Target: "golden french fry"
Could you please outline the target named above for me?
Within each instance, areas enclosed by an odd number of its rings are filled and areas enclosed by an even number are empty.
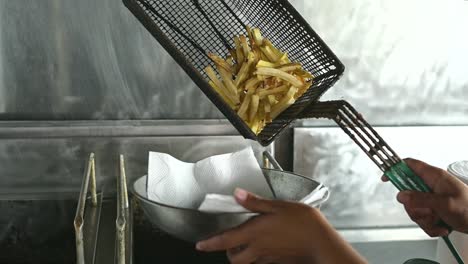
[[[281,64],[286,64],[291,63],[291,62],[288,57],[287,53],[285,53],[280,57],[279,62]]]
[[[240,41],[238,37],[235,37],[234,40],[235,44],[236,56],[236,60],[238,65],[242,65],[242,64],[244,61],[244,57],[242,47],[240,43]]]
[[[253,52],[249,52],[247,56],[248,59],[246,63],[243,64],[239,71],[236,79],[234,83],[237,87],[238,86],[246,80],[249,76],[249,72],[251,67],[254,62],[254,58],[255,59]]]
[[[220,57],[214,54],[210,53],[208,55],[213,62],[214,62],[217,67],[220,67],[224,69],[229,72],[232,71],[232,67],[226,61]]]
[[[220,88],[224,87],[223,86],[221,82],[218,78],[214,70],[211,66],[207,66],[205,69],[205,73],[206,72],[208,76],[214,84]]]
[[[291,84],[295,87],[300,87],[304,85],[304,83],[299,80],[294,76],[278,69],[272,68],[261,67],[256,69],[258,70],[254,73],[258,75],[272,76],[277,77]]]
[[[231,70],[233,70],[234,62],[233,57],[231,55],[227,55],[225,62],[230,66]]]
[[[268,46],[260,46],[260,49],[267,59],[272,62],[277,62],[282,57],[278,57]]]
[[[263,38],[261,33],[259,29],[258,28],[254,28],[251,30],[253,38],[254,39],[257,46],[260,46],[263,42]]]
[[[281,93],[287,92],[289,87],[287,85],[283,85],[278,87],[266,90],[262,90],[257,93],[258,96],[262,99],[267,96],[269,95]]]
[[[250,123],[250,127],[255,134],[258,134],[261,129],[259,122],[259,120],[257,116],[255,116],[253,120]]]
[[[254,120],[254,116],[255,117],[258,110],[259,102],[259,96],[254,94],[251,98],[249,113],[249,119],[250,121]]]
[[[248,44],[245,36],[241,35],[240,38],[239,38],[243,53],[245,59],[246,57],[247,59],[249,52],[250,54],[251,50]]]
[[[261,82],[261,80],[259,80],[255,77],[251,78],[245,82],[245,89],[248,91],[254,90],[252,91],[254,91]]]
[[[248,116],[247,115],[247,111],[250,105],[251,100],[252,96],[253,93],[247,93],[237,113],[243,120],[247,120]]]
[[[278,59],[278,60],[282,58],[284,55],[284,53],[283,53],[276,48],[268,39],[264,39],[263,42],[264,46],[266,47],[273,52]]]
[[[301,68],[301,69],[294,71],[294,72],[296,75],[301,77],[305,79],[312,79],[315,77],[310,73],[308,72]]]
[[[274,119],[282,112],[291,105],[295,102],[294,95],[297,91],[297,88],[295,87],[291,87],[288,92],[278,103],[273,106],[271,113],[271,117]]]
[[[227,97],[229,97],[234,104],[234,105],[238,105],[240,103],[239,98],[237,95],[237,90],[235,94],[230,89],[226,87],[226,82],[221,82],[216,75],[216,74],[213,69],[213,68],[210,67],[206,69],[208,75],[215,85],[222,90]],[[220,73],[222,79],[227,78],[225,77],[223,78],[223,75],[227,75],[223,68],[218,68],[218,72]],[[229,84],[229,79],[228,82]],[[231,83],[232,85],[232,80]]]
[[[261,53],[262,53],[259,47],[262,43],[263,39],[261,36],[261,34],[257,33],[255,37],[254,30],[255,29],[250,29],[250,27],[248,26],[246,26],[246,31],[247,29],[249,41],[252,52],[254,53],[255,61],[257,61],[261,59]]]
[[[274,68],[278,66],[276,65],[278,64],[267,61],[263,60],[259,60],[257,63],[256,67],[258,68],[261,67],[267,67]]]
[[[216,75],[216,74],[211,66],[207,66],[205,70],[207,74],[216,87],[227,97],[229,98],[234,105],[238,105],[240,102],[237,96],[233,95],[225,88],[224,84],[220,81]]]
[[[251,29],[247,24],[246,26],[247,36],[249,40],[250,46],[252,49],[256,46],[256,42],[253,36],[253,33]]]
[[[268,100],[271,106],[275,105],[278,101],[277,100],[275,95],[268,95]]]
[[[302,66],[298,63],[290,63],[288,64],[284,64],[278,67],[275,68],[277,69],[286,72],[291,72],[296,71],[302,69]]]
[[[218,71],[225,86],[230,93],[235,97],[237,97],[238,93],[237,89],[233,82],[232,78],[232,74],[231,74],[223,68],[222,67],[218,67]]]
[[[218,93],[225,102],[229,104],[229,105],[232,109],[236,109],[236,106],[229,97],[225,95],[224,91],[215,85],[214,82],[210,81],[209,82],[209,83],[214,90]]]
[[[270,114],[272,119],[274,119],[285,110],[290,106],[293,104],[294,104],[295,100],[294,98],[289,98],[289,99],[279,103],[275,105],[276,107],[274,108]],[[285,97],[284,99],[286,99]]]

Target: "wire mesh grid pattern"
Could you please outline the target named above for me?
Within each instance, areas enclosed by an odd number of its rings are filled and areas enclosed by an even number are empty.
[[[126,5],[140,21],[179,64],[206,95],[230,121],[245,138],[257,140],[263,145],[268,145],[274,140],[276,136],[296,118],[307,105],[318,100],[341,76],[344,71],[344,66],[327,46],[298,13],[286,0],[255,1],[241,0],[220,1],[198,0],[124,0]],[[227,105],[209,85],[204,70],[208,65],[214,65],[206,54],[210,52],[225,56],[230,48],[234,46],[233,37],[237,35],[247,35],[245,25],[260,28],[264,36],[271,40],[273,44],[282,50],[287,52],[291,60],[300,62],[304,68],[313,74],[315,78],[314,82],[308,91],[271,123],[267,125],[259,135],[255,135],[233,110]]]

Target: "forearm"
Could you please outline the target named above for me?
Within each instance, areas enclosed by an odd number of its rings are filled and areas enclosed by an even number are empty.
[[[314,245],[313,253],[314,253],[312,257],[315,263],[340,263],[359,264],[368,263],[357,251],[353,249],[351,245],[344,240],[338,233],[328,222],[322,215],[319,219],[318,225],[319,229],[318,234],[319,234],[316,245]]]

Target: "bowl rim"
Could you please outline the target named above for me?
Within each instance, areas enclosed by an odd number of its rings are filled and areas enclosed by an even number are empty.
[[[136,196],[138,199],[150,204],[178,210],[188,212],[192,212],[205,215],[217,216],[228,215],[243,215],[248,216],[252,215],[253,216],[258,215],[258,213],[252,212],[229,212],[217,213],[205,212],[192,208],[187,208],[174,206],[154,201],[150,199],[139,194],[135,189],[135,185],[138,181],[144,177],[147,177],[147,175],[143,175],[134,180],[131,185],[131,191],[132,195]],[[311,181],[321,184],[316,181],[307,177],[292,172],[279,170],[275,169],[262,168],[262,171],[271,171],[284,173]]]

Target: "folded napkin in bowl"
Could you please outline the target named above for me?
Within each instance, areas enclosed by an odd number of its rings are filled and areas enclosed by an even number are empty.
[[[199,208],[200,211],[211,213],[246,213],[251,212],[240,205],[239,205],[235,199],[232,195],[208,194],[205,197],[205,198]],[[329,192],[328,188],[321,185],[319,185],[316,189],[306,196],[299,201],[300,202],[313,207],[317,206],[327,200],[329,196]]]
[[[165,153],[149,152],[149,161],[147,183],[147,193],[149,200],[177,207],[197,209],[201,211],[213,213],[237,213],[250,212],[237,203],[232,195],[236,188],[241,188],[262,197],[273,199],[273,194],[255,157],[253,150],[251,147],[237,152],[212,156],[194,163],[183,162]],[[313,206],[323,202],[327,199],[329,193],[326,187],[320,186],[303,198],[300,202]]]
[[[250,147],[237,152],[213,156],[207,158],[194,163],[189,163],[183,162],[165,153],[150,152],[149,157],[147,187],[147,194],[149,199],[157,202],[177,207],[197,209],[204,199],[206,194],[213,193],[225,195],[231,195],[237,187],[241,188],[267,198],[272,198],[273,196],[268,184],[258,163],[251,147]]]

